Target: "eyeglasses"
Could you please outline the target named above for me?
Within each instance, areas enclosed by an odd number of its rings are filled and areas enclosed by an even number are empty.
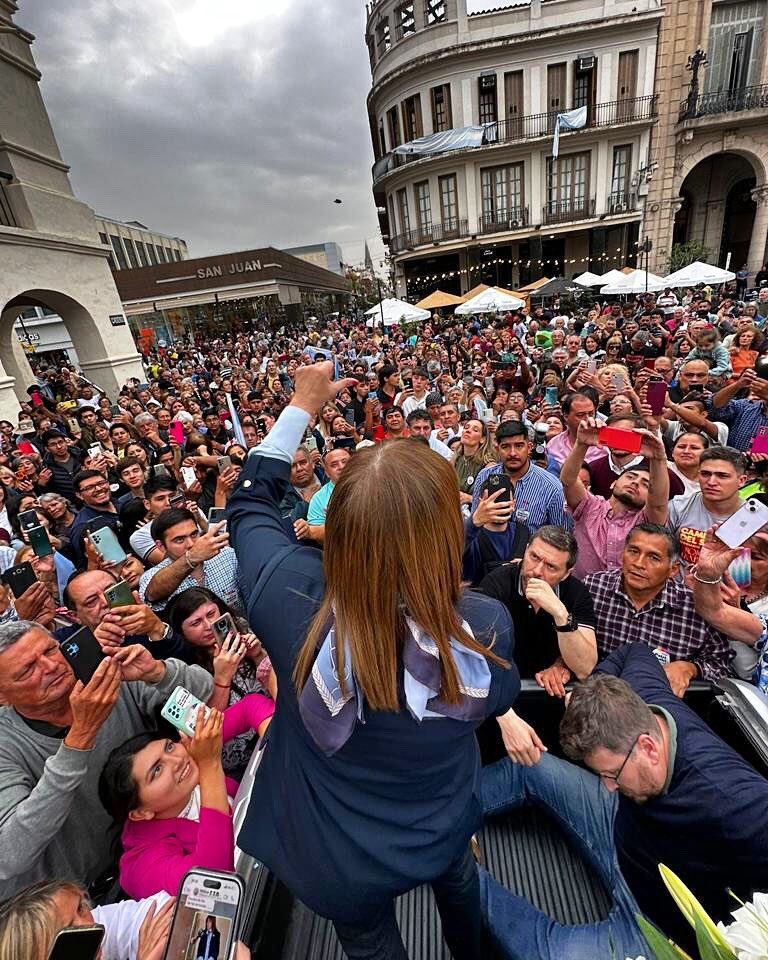
[[[637,735],[625,757],[619,769],[616,774],[604,773],[599,773],[600,779],[604,781],[613,781],[618,785],[620,777],[634,750],[641,736],[645,735],[646,731]]]
[[[80,494],[87,494],[95,492],[109,487],[108,481],[102,481],[97,483],[96,483],[89,486],[80,488]]]

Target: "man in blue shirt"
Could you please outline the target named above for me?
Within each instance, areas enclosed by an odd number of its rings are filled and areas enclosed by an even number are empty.
[[[717,392],[710,400],[706,400],[710,421],[726,423],[729,428],[729,445],[741,451],[748,451],[759,427],[768,426],[768,380],[761,379],[753,368],[743,370],[741,377]],[[745,389],[749,389],[751,396],[745,399],[734,399],[738,393]]]
[[[323,467],[328,480],[310,500],[306,522],[298,519],[294,525],[295,534],[298,540],[311,540],[320,544],[324,543],[325,531],[325,520],[329,504],[334,488],[351,457],[349,450],[341,448],[332,448],[325,453],[323,460]]]

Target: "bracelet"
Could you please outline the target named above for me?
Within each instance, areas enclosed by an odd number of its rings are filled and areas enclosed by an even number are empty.
[[[229,689],[231,685],[232,684],[221,684],[214,680],[214,686],[217,687],[224,689]]]
[[[698,568],[694,567],[692,571],[693,579],[698,582],[703,584],[710,585],[715,585],[721,583],[723,579],[722,575],[715,580],[709,580],[701,578],[698,574]]]
[[[190,571],[194,570],[198,564],[194,564],[190,559],[190,551],[189,549],[185,551],[184,558],[188,566]]]

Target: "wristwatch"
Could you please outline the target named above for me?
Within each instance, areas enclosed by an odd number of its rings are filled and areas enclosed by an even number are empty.
[[[555,625],[556,632],[563,633],[572,632],[576,630],[578,625],[573,613],[569,612],[567,622],[561,626]]]

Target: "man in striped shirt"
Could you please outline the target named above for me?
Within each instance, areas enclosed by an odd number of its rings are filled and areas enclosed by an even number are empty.
[[[516,421],[507,421],[499,426],[496,432],[496,444],[500,463],[482,469],[475,480],[472,513],[477,509],[485,480],[494,473],[503,473],[515,484],[513,521],[526,524],[531,535],[543,526],[554,525],[570,530],[572,526],[571,518],[565,514],[563,487],[559,480],[545,470],[529,462],[532,444],[529,440],[527,428],[521,423]]]
[[[729,434],[728,445],[742,451],[748,451],[759,427],[768,427],[768,380],[760,379],[754,369],[745,369],[740,378],[717,392],[708,402],[709,418],[714,422],[723,422],[729,426]],[[746,399],[734,399],[738,392],[746,388],[750,390],[751,396]]]

